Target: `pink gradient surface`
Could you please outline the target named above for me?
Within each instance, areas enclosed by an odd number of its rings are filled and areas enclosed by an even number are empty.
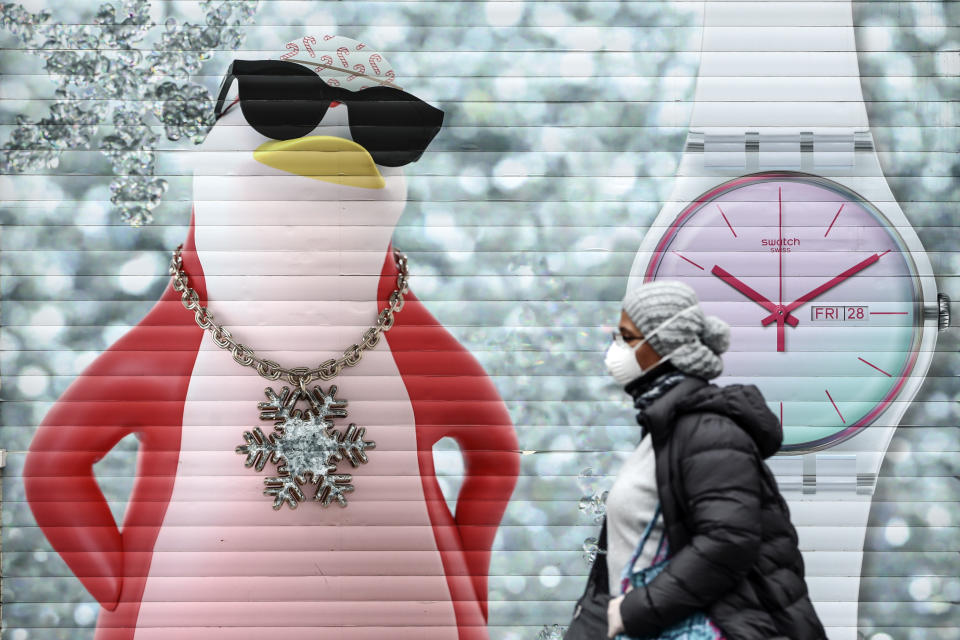
[[[680,280],[694,288],[706,313],[717,315],[731,325],[731,345],[724,357],[725,369],[717,384],[748,383],[757,384],[775,413],[783,402],[784,451],[820,448],[846,438],[871,422],[894,397],[914,364],[918,342],[916,271],[900,237],[873,206],[831,181],[790,171],[751,175],[733,180],[707,193],[685,209],[660,242],[646,272],[645,280]],[[761,324],[772,313],[714,273],[715,266],[796,317],[796,326],[783,326],[783,351],[778,350],[778,323]],[[832,282],[832,286],[792,309],[791,303]],[[813,307],[841,308],[839,312],[814,311]]]

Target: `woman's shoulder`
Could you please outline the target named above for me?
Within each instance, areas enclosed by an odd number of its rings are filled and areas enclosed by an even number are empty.
[[[686,449],[691,451],[707,448],[729,448],[747,451],[758,450],[764,458],[779,450],[783,437],[779,419],[769,408],[758,388],[754,385],[733,384],[721,387],[714,384],[706,384],[687,396],[678,400],[674,409],[674,434],[683,441]]]
[[[704,409],[680,414],[676,417],[672,437],[680,444],[682,452],[689,454],[706,450],[731,449],[749,452],[757,450],[757,444],[752,436],[731,416],[712,410]]]

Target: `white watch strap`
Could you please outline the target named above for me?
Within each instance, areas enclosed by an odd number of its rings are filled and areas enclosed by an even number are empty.
[[[870,496],[860,495],[853,497],[847,495],[805,494],[784,492],[790,511],[790,517],[796,528],[803,559],[808,595],[830,640],[858,640],[859,597],[865,535],[871,504]]]
[[[793,455],[777,455],[767,460],[790,511],[790,520],[797,530],[805,566],[805,577],[811,601],[831,640],[857,640],[859,599],[864,541],[876,480],[876,472],[883,457],[880,442],[885,450],[888,441],[882,435],[893,432],[888,428],[884,433],[868,434],[872,437],[864,450],[829,450]]]
[[[750,1],[705,0],[702,52],[690,128],[693,133],[741,133],[745,130],[775,133],[806,131],[829,133],[843,130],[866,129],[868,124],[860,83],[850,0],[788,2],[776,0]]]
[[[864,539],[876,477],[870,470],[872,454],[865,452],[832,453],[825,451],[807,453],[795,456],[779,455],[767,460],[790,511],[790,519],[797,531],[805,568],[805,577],[810,599],[831,640],[857,640],[858,606]]]

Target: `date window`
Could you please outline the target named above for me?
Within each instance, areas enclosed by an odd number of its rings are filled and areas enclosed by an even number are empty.
[[[867,306],[811,306],[811,321],[861,321],[869,319],[869,312]]]

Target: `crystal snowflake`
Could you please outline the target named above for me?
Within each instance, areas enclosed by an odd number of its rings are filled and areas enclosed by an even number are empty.
[[[273,509],[280,509],[285,501],[293,509],[306,499],[301,487],[306,484],[315,485],[316,489],[312,499],[327,507],[335,499],[342,507],[347,505],[346,493],[354,491],[351,474],[335,473],[337,463],[346,458],[354,468],[368,461],[365,450],[375,448],[375,442],[362,440],[366,429],[351,422],[344,433],[334,428],[332,419],[347,417],[346,400],[336,398],[337,386],[332,384],[325,394],[319,385],[308,393],[283,387],[279,395],[269,386],[265,390],[268,401],[259,403],[261,420],[275,421],[274,431],[267,435],[258,427],[244,433],[245,444],[237,447],[235,452],[247,456],[245,466],[261,471],[268,462],[277,465],[277,476],[265,478],[265,495],[274,497]],[[307,399],[311,407],[302,412],[294,407],[301,398]]]
[[[216,50],[239,48],[245,36],[238,27],[251,23],[257,11],[258,0],[205,0],[199,3],[205,15],[205,25],[181,24],[172,16],[165,21],[159,41],[142,48],[141,42],[155,27],[151,17],[151,4],[146,0],[123,0],[115,5],[103,3],[92,18],[82,18],[91,24],[46,23],[52,16],[47,10],[32,14],[20,4],[0,3],[0,26],[15,35],[25,47],[46,58],[46,70],[58,83],[47,117],[35,122],[23,114],[16,116],[17,126],[3,145],[0,170],[4,174],[57,168],[63,150],[98,150],[110,160],[115,177],[110,184],[111,199],[122,219],[135,228],[152,221],[152,210],[160,204],[169,182],[155,176],[159,136],[153,133],[149,116],[151,112],[163,124],[167,138],[175,142],[187,135],[195,145],[201,143],[214,123],[212,98],[205,87],[188,80]],[[102,132],[102,138],[96,142],[93,137]]]

